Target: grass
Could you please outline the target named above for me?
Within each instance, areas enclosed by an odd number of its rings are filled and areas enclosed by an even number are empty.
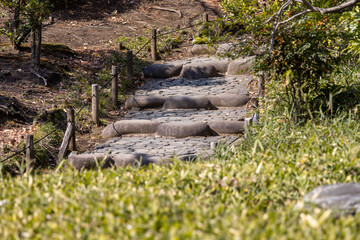
[[[14,178],[3,175],[0,179],[1,190],[0,197],[0,235],[4,239],[96,239],[357,239],[360,233],[360,213],[353,216],[342,215],[338,216],[317,208],[306,208],[295,211],[294,207],[307,192],[320,185],[344,182],[359,182],[360,178],[360,125],[354,115],[345,115],[332,119],[320,120],[300,126],[287,122],[281,117],[267,115],[253,130],[257,134],[251,134],[237,146],[219,147],[214,160],[191,163],[176,162],[171,166],[152,166],[145,168],[132,167],[117,169],[77,172],[70,169],[49,174],[38,174]]]

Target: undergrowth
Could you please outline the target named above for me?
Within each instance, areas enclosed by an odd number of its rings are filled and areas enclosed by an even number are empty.
[[[49,169],[53,169],[56,165],[56,161],[58,150],[64,136],[64,132],[52,123],[48,122],[46,123],[41,123],[38,125],[34,134],[34,142],[40,141],[36,144],[34,144],[35,164],[35,168],[41,168],[42,170]],[[24,173],[26,168],[25,155],[24,153],[16,156],[3,163],[0,168],[2,174],[20,175]],[[25,142],[19,143],[18,149],[21,150],[25,149]],[[46,138],[42,140],[40,140],[50,132],[54,132]]]
[[[0,179],[0,185],[3,190],[0,194],[0,235],[5,239],[29,238],[86,239],[280,239],[356,239],[360,232],[360,216],[335,215],[327,211],[316,208],[293,209],[295,205],[300,202],[305,194],[319,185],[347,182],[360,182],[360,137],[359,133],[360,125],[353,114],[349,114],[330,119],[315,121],[299,126],[268,115],[248,133],[248,138],[235,146],[217,148],[215,159],[188,163],[176,161],[172,166],[129,167],[125,168],[77,172],[73,170],[57,171],[51,174],[40,174],[14,178],[3,175]]]

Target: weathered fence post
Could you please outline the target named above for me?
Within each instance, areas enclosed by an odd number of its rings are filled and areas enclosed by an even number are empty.
[[[128,50],[127,53],[127,78],[130,84],[131,83],[133,82],[133,55],[131,50]]]
[[[204,25],[209,21],[208,14],[206,13],[204,13],[203,18],[203,25]]]
[[[125,49],[124,44],[123,46],[122,42],[120,42],[118,43],[119,49],[120,51]]]
[[[111,71],[112,81],[111,89],[112,95],[112,102],[116,108],[117,104],[118,106],[118,67],[116,66],[112,66],[112,73]]]
[[[73,129],[71,133],[71,136],[69,145],[69,149],[72,151],[76,151],[76,145],[75,128],[75,117],[74,110],[73,108],[69,108],[67,111],[67,122],[73,124]]]
[[[262,72],[258,77],[258,94],[259,98],[263,97],[264,95],[264,90],[265,92],[264,85],[264,75]]]
[[[99,116],[99,103],[98,88],[98,84],[92,84],[92,119],[94,123],[98,126],[100,125]]]
[[[26,173],[29,173],[33,167],[34,165],[34,161],[35,157],[34,150],[33,135],[27,135],[26,138]]]
[[[75,127],[74,123],[72,123],[68,122],[66,131],[65,132],[63,140],[59,150],[58,159],[56,160],[58,164],[62,159],[63,159],[66,153],[71,142],[72,134],[73,131],[75,131]]]
[[[156,29],[152,29],[151,32],[151,50],[152,60],[155,61],[157,60],[157,44],[156,33]]]

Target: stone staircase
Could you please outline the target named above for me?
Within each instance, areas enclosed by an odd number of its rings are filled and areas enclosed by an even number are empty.
[[[102,136],[108,142],[96,146],[94,150],[80,154],[74,152],[69,156],[68,160],[76,169],[89,168],[99,165],[106,167],[114,165],[119,167],[134,164],[143,165],[155,163],[168,163],[174,158],[186,161],[190,161],[200,157],[207,158],[212,155],[214,146],[221,142],[225,144],[233,141],[244,131],[244,118],[248,115],[247,106],[251,101],[247,88],[253,77],[248,72],[253,58],[249,57],[235,60],[225,59],[219,59],[212,57],[196,57],[187,59],[150,65],[144,69],[144,76],[149,79],[125,102],[125,107],[128,111],[121,121],[110,124],[103,129]]]

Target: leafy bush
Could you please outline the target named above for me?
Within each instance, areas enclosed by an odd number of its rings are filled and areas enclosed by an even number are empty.
[[[280,32],[276,38],[274,48],[272,53],[265,56],[265,61],[262,62],[263,66],[262,70],[266,70],[271,72],[274,80],[283,81],[285,85],[288,102],[293,110],[293,117],[296,122],[300,116],[314,118],[312,112],[318,108],[318,105],[312,104],[314,99],[321,95],[326,95],[325,90],[332,81],[329,76],[334,70],[347,56],[339,50],[339,45],[342,43],[341,38],[343,34],[335,29],[327,22],[327,18],[322,17],[319,19],[316,17],[307,19],[306,24],[302,24],[296,23],[289,29]]]
[[[343,50],[348,46],[352,47],[350,39],[360,39],[356,35],[357,30],[350,30],[358,27],[357,23],[350,26],[348,14],[357,19],[353,13],[344,14],[334,13],[330,15],[323,15],[319,13],[310,13],[294,19],[285,25],[276,25],[281,21],[285,21],[305,9],[299,5],[290,5],[286,8],[281,8],[285,3],[280,1],[270,5],[265,3],[265,8],[255,1],[240,0],[223,1],[222,5],[229,16],[246,26],[246,31],[249,35],[247,45],[258,44],[259,49],[263,50],[262,45],[266,46],[267,52],[262,51],[258,58],[256,69],[270,73],[271,80],[283,82],[285,90],[285,99],[294,121],[298,121],[302,119],[314,118],[314,111],[318,111],[322,107],[320,102],[329,99],[335,90],[333,80],[329,77],[337,67],[349,59],[349,53]],[[316,1],[315,6],[328,7],[337,4],[324,1]],[[243,47],[244,50],[251,50],[253,47]],[[266,23],[271,20],[274,22],[272,26]],[[278,15],[280,8],[282,12]]]

